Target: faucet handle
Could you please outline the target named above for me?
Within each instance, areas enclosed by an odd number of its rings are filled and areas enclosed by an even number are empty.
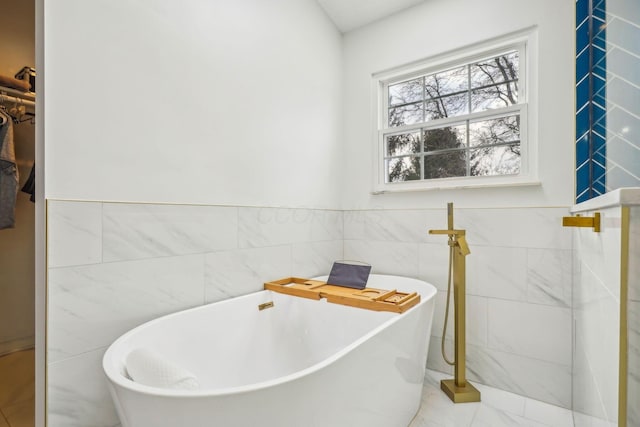
[[[457,237],[457,239],[458,245],[460,249],[461,254],[464,256],[470,254],[470,250],[468,244],[467,244],[465,235],[461,235]]]
[[[433,230],[428,230],[429,234],[443,235],[456,236],[464,235],[465,234],[465,230],[450,229],[440,230],[435,230],[431,229]]]

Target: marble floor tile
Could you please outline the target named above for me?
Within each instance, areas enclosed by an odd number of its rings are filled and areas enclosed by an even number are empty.
[[[17,403],[29,400],[34,398],[34,383],[35,379],[34,368],[34,350],[26,350],[28,351],[17,352],[1,357],[0,358],[0,406],[3,410],[7,407]]]
[[[528,398],[526,400],[524,416],[529,419],[537,421],[545,425],[555,427],[563,427],[573,425],[573,416],[571,412],[563,408],[532,399]]]
[[[617,423],[613,422],[609,422],[601,418],[588,415],[578,412],[574,412],[575,427],[618,427]],[[633,427],[637,426],[634,424],[628,424],[628,426]]]
[[[545,427],[545,425],[523,417],[507,412],[501,411],[488,405],[480,405],[476,414],[472,422],[471,427],[514,427],[518,426],[529,427]]]
[[[33,399],[25,401],[1,409],[9,423],[9,427],[34,427],[35,423],[34,416],[34,411],[35,403]]]
[[[527,398],[517,394],[481,384],[473,382],[472,383],[481,393],[482,403],[498,410],[520,416],[525,416],[525,406]]]
[[[450,401],[446,395],[438,390],[429,390],[425,387],[423,394],[421,407],[409,427],[470,427],[476,412],[481,404],[478,403],[472,403],[461,405],[457,407]]]
[[[425,378],[421,407],[409,427],[512,427],[516,426],[533,427],[573,427],[573,418],[570,410],[548,404],[520,396],[516,394],[479,384],[473,383],[481,391],[482,401],[477,403],[454,404],[449,399],[440,389],[439,383],[441,379],[449,378],[450,375],[428,369]]]

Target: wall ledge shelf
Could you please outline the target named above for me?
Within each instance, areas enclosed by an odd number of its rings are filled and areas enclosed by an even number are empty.
[[[631,188],[623,188],[617,189],[573,206],[570,210],[571,213],[577,213],[617,206],[629,206],[640,205],[640,187],[633,187]]]

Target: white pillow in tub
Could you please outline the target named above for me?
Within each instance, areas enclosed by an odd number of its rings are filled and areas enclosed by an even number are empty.
[[[138,348],[133,350],[127,355],[125,363],[127,373],[132,380],[138,383],[155,387],[172,389],[193,390],[199,388],[199,384],[194,374],[172,362],[165,359],[160,355],[145,348]]]

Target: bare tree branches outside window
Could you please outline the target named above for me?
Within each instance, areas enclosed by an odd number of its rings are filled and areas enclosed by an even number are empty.
[[[519,76],[519,54],[517,50],[502,55],[388,85],[388,125],[390,129],[403,126],[425,124],[419,129],[385,136],[385,162],[388,182],[468,176],[505,175],[518,174],[520,170],[520,114],[512,111],[500,116],[499,109],[518,104]],[[496,109],[498,117],[484,118],[475,118],[474,113],[482,112]],[[447,119],[447,125],[437,126],[437,120],[460,117],[460,121],[453,124]]]

